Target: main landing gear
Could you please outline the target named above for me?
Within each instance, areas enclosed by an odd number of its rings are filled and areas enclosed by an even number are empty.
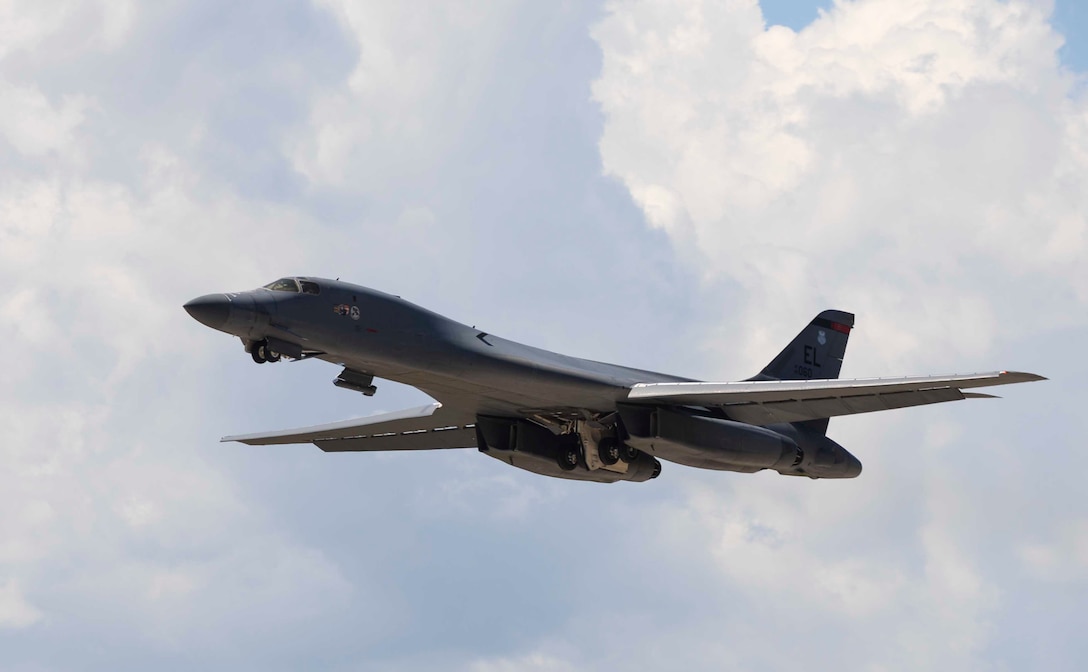
[[[629,465],[639,459],[640,451],[622,442],[613,436],[603,436],[595,441],[584,438],[578,431],[560,435],[561,443],[557,452],[557,464],[565,471],[575,470],[581,464],[592,470],[603,467],[608,468],[615,467],[621,460]],[[587,451],[593,451],[587,455]]]
[[[565,471],[572,471],[577,467],[581,459],[581,451],[577,435],[572,435],[575,440],[565,440],[558,453],[558,464],[561,469]]]
[[[252,358],[255,363],[262,364],[268,362],[278,362],[280,359],[280,354],[272,350],[265,339],[251,344],[249,350]]]
[[[597,446],[598,456],[603,464],[607,466],[611,466],[616,464],[620,460],[622,451],[620,443],[613,437],[605,437],[600,439]]]
[[[559,468],[563,471],[573,471],[578,469],[578,463],[582,461],[582,441],[577,434],[572,433],[559,436],[562,440],[556,458],[559,463]]]

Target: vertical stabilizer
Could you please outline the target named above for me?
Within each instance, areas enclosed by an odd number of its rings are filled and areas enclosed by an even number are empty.
[[[821,313],[806,326],[788,346],[763,369],[757,379],[803,380],[810,379],[838,379],[849,336],[854,324],[854,315],[843,311],[827,310]]]
[[[827,310],[822,312],[807,325],[784,350],[779,353],[753,380],[785,380],[838,379],[849,336],[854,324],[854,314],[836,310]],[[806,430],[824,434],[828,423],[827,419],[799,423]]]

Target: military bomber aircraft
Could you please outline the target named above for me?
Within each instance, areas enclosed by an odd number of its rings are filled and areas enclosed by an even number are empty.
[[[567,356],[516,343],[446,318],[390,294],[339,281],[306,277],[285,277],[256,290],[201,296],[183,305],[187,313],[206,326],[239,337],[255,363],[318,358],[343,367],[333,385],[373,396],[376,376],[414,386],[436,400],[432,405],[323,425],[222,438],[251,445],[311,443],[328,452],[473,448],[518,468],[548,476],[597,482],[644,481],[658,477],[662,460],[700,468],[748,473],[769,469],[785,475],[819,478],[854,478],[862,471],[860,460],[825,435],[830,417],[989,396],[964,390],[1044,379],[1034,374],[1003,371],[981,374],[860,379],[837,379],[855,316],[835,309],[822,312],[755,377],[739,382],[704,382]]]

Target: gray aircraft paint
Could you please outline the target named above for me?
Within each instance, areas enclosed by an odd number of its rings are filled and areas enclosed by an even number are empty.
[[[604,482],[649,480],[661,473],[658,458],[695,467],[749,473],[765,469],[814,478],[853,478],[861,473],[860,461],[825,435],[829,417],[985,396],[962,389],[1043,379],[1033,374],[1005,372],[982,374],[837,381],[854,316],[841,311],[826,311],[815,317],[758,376],[736,383],[710,383],[568,356],[517,343],[454,321],[389,294],[340,281],[301,277],[285,278],[253,291],[205,295],[184,304],[188,314],[207,326],[237,336],[256,362],[318,358],[344,367],[334,384],[369,395],[375,393],[374,378],[384,378],[417,387],[439,402],[430,406],[338,423],[225,438],[253,445],[311,442],[327,452],[459,448],[474,447],[513,466],[550,476]]]

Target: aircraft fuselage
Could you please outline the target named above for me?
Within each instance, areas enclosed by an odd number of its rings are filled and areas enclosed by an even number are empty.
[[[207,295],[187,304],[191,313],[206,325],[241,338],[249,351],[254,344],[266,340],[295,345],[316,357],[361,372],[417,387],[436,399],[451,398],[469,400],[475,412],[498,414],[527,409],[571,407],[601,412],[612,411],[633,384],[644,382],[677,382],[689,379],[576,358],[513,342],[457,322],[392,295],[353,284],[316,278],[321,294],[291,293],[264,288],[243,292]]]
[[[660,472],[660,459],[699,468],[751,473],[763,470],[814,478],[853,478],[862,472],[859,460],[826,436],[828,417],[984,396],[961,392],[963,388],[1040,380],[1038,375],[1011,372],[943,377],[837,380],[854,316],[834,309],[820,313],[757,377],[736,383],[700,383],[690,379],[568,356],[517,343],[449,319],[390,294],[344,282],[317,278],[285,278],[255,290],[202,296],[184,305],[190,315],[207,326],[239,337],[255,362],[317,358],[345,367],[333,383],[371,396],[377,377],[417,387],[441,403],[428,407],[341,423],[230,438],[252,444],[312,442],[328,452],[474,447],[513,466],[551,476],[604,482],[649,480]]]

